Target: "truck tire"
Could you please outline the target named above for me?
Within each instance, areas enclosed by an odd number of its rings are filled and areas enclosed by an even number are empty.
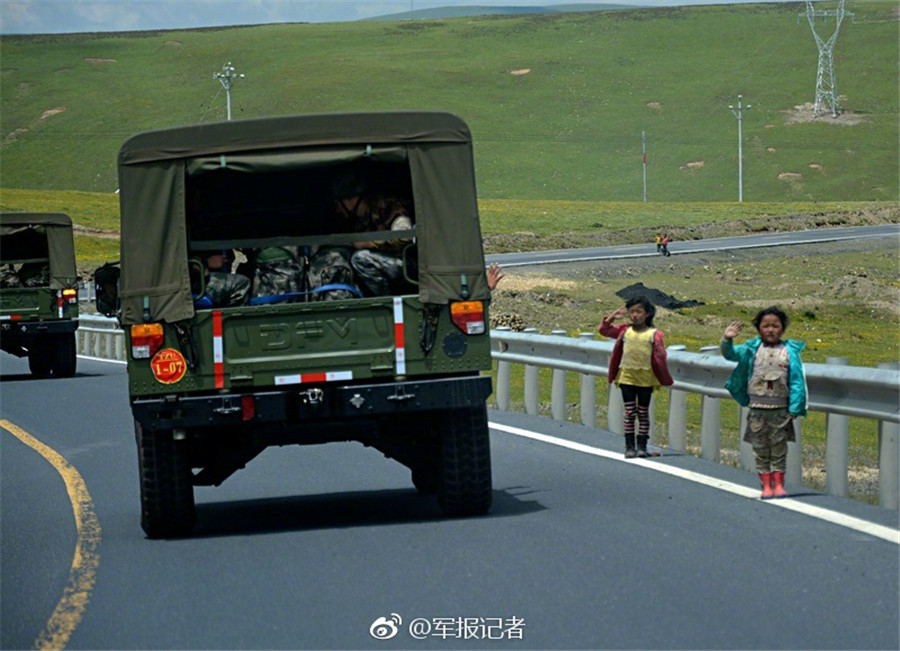
[[[53,374],[57,378],[74,376],[76,368],[76,342],[75,333],[58,334],[55,338],[51,367]]]
[[[191,467],[185,441],[175,441],[172,430],[149,431],[143,428],[139,422],[135,421],[135,428],[139,460],[141,504],[141,525],[148,538],[168,538],[188,535],[194,527],[197,519],[194,500]]]
[[[438,477],[438,468],[433,465],[424,464],[411,469],[411,474],[412,482],[418,493],[425,495],[437,494],[439,484]]]
[[[490,509],[492,501],[492,490],[490,445],[486,405],[473,408],[458,409],[447,413],[442,422],[442,454],[437,499],[440,509],[447,515],[455,517],[460,516],[482,515]]]
[[[53,359],[52,352],[48,347],[35,345],[30,341],[28,351],[29,371],[36,377],[45,378],[51,376],[52,365]]]

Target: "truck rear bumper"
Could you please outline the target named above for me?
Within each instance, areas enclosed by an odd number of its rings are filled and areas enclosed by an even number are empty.
[[[41,336],[49,334],[63,334],[72,333],[76,331],[78,327],[78,321],[70,319],[63,319],[61,320],[35,321],[7,320],[0,321],[0,331],[4,335],[27,337]]]
[[[198,428],[220,426],[255,426],[280,423],[287,425],[334,421],[342,422],[373,417],[481,406],[492,392],[490,376],[469,376],[416,381],[412,380],[385,383],[343,386],[320,385],[270,391],[193,396],[171,396],[160,398],[132,400],[132,410],[135,418],[144,428],[152,430]]]

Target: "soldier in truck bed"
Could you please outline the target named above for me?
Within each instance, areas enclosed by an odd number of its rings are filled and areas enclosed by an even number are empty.
[[[205,278],[205,292],[198,297],[194,287],[193,290],[197,307],[223,307],[243,305],[248,301],[251,282],[248,277],[237,273],[231,273],[231,259],[228,251],[215,250],[195,253],[195,257],[201,261]],[[194,285],[197,279],[192,279]]]
[[[355,176],[347,176],[338,181],[333,188],[333,196],[338,219],[345,221],[349,232],[406,231],[413,228],[411,201],[378,194],[369,190],[364,182]],[[354,251],[351,256],[350,263],[362,286],[369,295],[376,296],[407,293],[415,290],[403,275],[403,249],[412,242],[409,238],[354,243]]]

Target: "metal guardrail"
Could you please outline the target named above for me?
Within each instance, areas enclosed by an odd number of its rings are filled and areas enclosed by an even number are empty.
[[[808,393],[808,410],[827,413],[826,472],[826,492],[840,496],[848,496],[849,417],[873,419],[879,422],[879,504],[896,510],[900,504],[900,363],[879,364],[879,368],[850,367],[845,358],[830,358],[827,364],[805,364]],[[491,331],[493,346],[492,356],[498,363],[495,396],[499,410],[508,410],[510,405],[510,364],[524,364],[524,409],[529,415],[538,415],[539,368],[552,368],[551,391],[551,418],[566,420],[566,371],[581,374],[580,418],[583,425],[596,426],[596,376],[607,376],[613,341],[593,341],[594,333],[585,333],[574,339],[557,330],[552,335],[539,335],[535,331],[515,332],[502,328]],[[686,453],[687,395],[691,393],[702,395],[700,442],[702,458],[719,462],[721,453],[720,428],[720,400],[725,398],[738,410],[742,429],[748,412],[732,401],[724,386],[735,364],[722,358],[716,345],[705,348],[698,354],[685,351],[683,346],[670,346],[668,350],[668,365],[675,382],[669,391],[668,433],[670,449]],[[789,444],[787,478],[790,483],[802,483],[802,420],[795,421],[796,441]],[[623,429],[623,407],[620,391],[609,391],[607,418],[609,430],[621,434]],[[740,443],[741,467],[755,473],[751,445]]]
[[[104,359],[110,359],[125,361],[124,332],[120,329],[118,319],[88,314],[79,314],[79,326],[76,332],[76,345],[78,354]]]
[[[877,369],[847,366],[846,358],[830,358],[828,364],[805,364],[809,410],[827,413],[826,474],[826,492],[840,496],[848,496],[849,435],[848,416],[872,419],[879,422],[879,504],[894,509],[900,508],[900,363],[881,364]],[[591,332],[574,338],[557,331],[550,335],[540,335],[533,331],[515,332],[500,328],[491,331],[493,357],[498,363],[495,396],[499,410],[510,410],[510,368],[513,363],[525,365],[524,401],[525,413],[539,415],[539,368],[552,368],[551,417],[557,420],[566,420],[566,371],[581,375],[579,408],[581,424],[596,427],[596,376],[607,377],[613,341],[595,341]],[[719,463],[721,455],[720,424],[720,401],[724,398],[739,410],[741,424],[745,423],[747,410],[737,406],[723,387],[735,364],[722,358],[715,345],[694,353],[685,351],[683,346],[669,346],[668,365],[675,382],[669,389],[668,435],[670,449],[687,452],[687,394],[702,395],[701,457]],[[116,319],[93,315],[81,315],[77,332],[78,351],[81,355],[125,361],[124,334]],[[795,421],[796,441],[789,444],[787,479],[790,483],[802,484],[802,420]],[[620,391],[609,391],[607,418],[609,430],[621,434],[623,426],[623,407]],[[752,450],[748,443],[740,442],[741,467],[755,472]]]

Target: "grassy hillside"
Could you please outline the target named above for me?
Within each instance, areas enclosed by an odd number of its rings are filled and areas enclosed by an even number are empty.
[[[655,202],[734,202],[737,198],[737,121],[728,108],[740,92],[751,106],[744,119],[744,201],[897,201],[899,182],[897,55],[900,46],[895,2],[853,2],[855,21],[845,20],[835,51],[837,83],[847,113],[839,121],[793,108],[813,100],[818,53],[799,3],[672,8],[405,21],[281,25],[184,31],[3,37],[0,41],[1,187],[112,192],[116,189],[115,156],[123,140],[137,131],[225,119],[225,94],[213,75],[228,60],[247,77],[234,83],[234,119],[294,113],[372,109],[447,109],[467,119],[475,137],[479,192],[484,198],[571,201],[640,201],[642,197],[641,132],[646,132],[648,153],[648,200]]]

